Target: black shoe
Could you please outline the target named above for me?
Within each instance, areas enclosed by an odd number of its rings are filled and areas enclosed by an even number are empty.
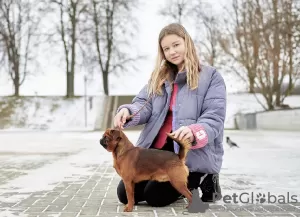
[[[200,187],[202,191],[202,196],[201,198],[203,202],[214,202],[219,200],[222,198],[221,189],[219,183],[219,175],[217,174],[208,174],[204,179],[200,185]]]

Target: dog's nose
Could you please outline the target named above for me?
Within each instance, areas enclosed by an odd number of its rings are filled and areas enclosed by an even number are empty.
[[[104,141],[104,139],[102,137],[100,140],[100,144],[103,145]]]
[[[101,138],[100,140],[100,144],[105,148],[107,148],[107,144],[105,143],[105,139]]]

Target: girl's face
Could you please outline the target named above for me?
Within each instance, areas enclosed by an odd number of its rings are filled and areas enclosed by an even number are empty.
[[[184,39],[175,34],[171,34],[166,36],[161,40],[161,47],[164,53],[164,55],[166,59],[167,60],[173,64],[177,65],[178,70],[182,69],[182,68],[184,61],[185,50]]]

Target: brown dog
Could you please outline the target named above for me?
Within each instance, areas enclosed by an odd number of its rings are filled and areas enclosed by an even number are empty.
[[[123,180],[125,186],[128,202],[128,203],[124,208],[124,212],[130,212],[133,210],[134,200],[134,191],[135,183],[146,180],[155,180],[161,182],[169,181],[176,190],[185,196],[188,200],[190,205],[192,201],[192,194],[187,187],[187,179],[189,172],[185,162],[186,156],[190,146],[190,142],[186,141],[180,141],[169,134],[167,134],[170,138],[176,141],[180,146],[179,154],[178,155],[172,152],[154,149],[148,149],[136,147],[130,142],[125,134],[121,130],[113,129],[107,129],[100,141],[100,143],[107,151],[112,152],[114,161],[113,165],[117,172]]]

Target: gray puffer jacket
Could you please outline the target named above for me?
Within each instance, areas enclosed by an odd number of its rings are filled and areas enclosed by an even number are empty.
[[[198,172],[214,174],[219,173],[222,165],[223,156],[224,152],[223,147],[223,139],[224,123],[226,112],[226,88],[224,80],[220,74],[215,68],[202,65],[199,79],[198,88],[194,90],[190,90],[186,82],[186,72],[178,73],[175,79],[175,83],[178,87],[178,91],[173,109],[173,119],[172,130],[174,131],[182,126],[188,126],[192,130],[195,140],[194,145],[188,153],[186,164],[191,172]],[[136,145],[145,148],[149,148],[162,126],[168,112],[171,98],[172,91],[171,84],[166,81],[163,86],[163,96],[154,96],[140,112],[123,126],[126,128],[133,126],[145,124]],[[148,98],[147,93],[147,84],[133,100],[131,104],[126,104],[119,107],[118,110],[125,107],[129,109],[132,114],[138,111],[146,102]],[[177,154],[179,149],[178,144],[174,141],[174,149]]]

